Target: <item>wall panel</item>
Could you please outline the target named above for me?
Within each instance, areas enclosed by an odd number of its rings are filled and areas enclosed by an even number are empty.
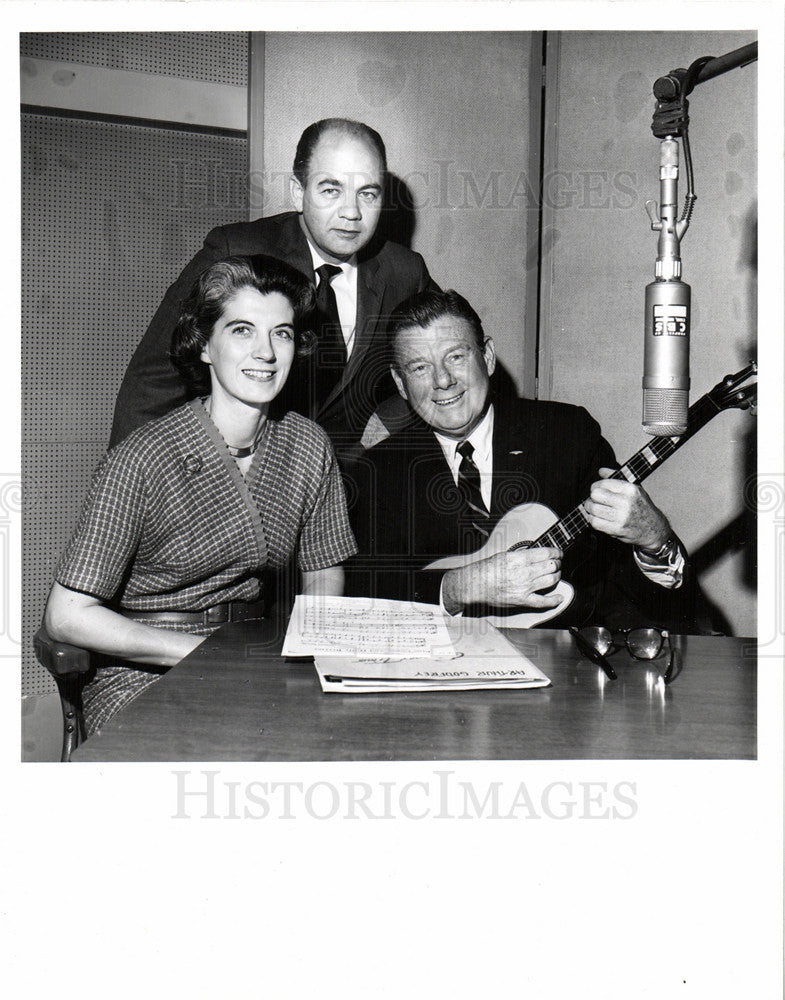
[[[20,54],[24,57],[101,67],[132,72],[148,73],[235,86],[245,86],[247,82],[247,38],[245,32],[159,32],[23,32],[20,36]]]
[[[423,255],[435,280],[443,287],[455,287],[472,302],[496,341],[498,354],[520,389],[534,390],[534,315],[526,298],[526,264],[537,254],[530,172],[530,108],[538,105],[530,99],[532,33],[348,33],[350,34],[267,33],[265,40],[265,72],[264,215],[288,209],[288,179],[297,138],[311,121],[334,116],[357,118],[377,129],[386,142],[390,170],[404,183],[404,199],[410,197],[413,211],[403,214],[403,236]]]

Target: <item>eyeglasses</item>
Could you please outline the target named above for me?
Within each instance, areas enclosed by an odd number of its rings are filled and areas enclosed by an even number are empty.
[[[594,662],[598,663],[610,679],[617,679],[617,674],[605,657],[625,646],[632,657],[639,660],[653,660],[659,658],[666,643],[669,651],[668,663],[662,678],[666,684],[671,681],[674,662],[674,651],[668,631],[649,627],[620,629],[612,631],[602,626],[590,626],[580,629],[571,626],[570,631],[582,653]]]

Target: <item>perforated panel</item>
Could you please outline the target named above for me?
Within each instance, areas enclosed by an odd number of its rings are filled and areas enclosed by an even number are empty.
[[[70,532],[93,470],[104,449],[110,427],[115,395],[128,361],[166,289],[213,226],[247,217],[242,181],[246,171],[246,140],[174,131],[25,114],[22,124],[23,270],[22,315],[23,463],[24,503],[23,695],[49,690],[50,682],[31,654],[30,637],[38,625],[51,578],[51,568]]]
[[[23,57],[38,58],[171,76],[239,86],[247,86],[247,55],[248,37],[246,32],[73,32],[67,33],[44,32],[40,33],[22,33],[20,37],[20,52]]]
[[[22,568],[24,584],[22,607],[22,695],[38,694],[55,689],[54,682],[36,661],[31,645],[32,636],[40,624],[45,603],[52,580],[52,570],[66,543],[89,485],[92,472],[104,452],[103,444],[81,443],[37,443],[23,448],[22,471],[24,489],[23,522],[23,551]]]

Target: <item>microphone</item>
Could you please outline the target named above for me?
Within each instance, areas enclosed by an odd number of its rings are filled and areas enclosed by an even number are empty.
[[[643,426],[646,433],[656,436],[678,436],[686,433],[689,404],[689,354],[690,286],[678,279],[654,281],[645,287],[645,325],[643,395]]]
[[[687,431],[690,380],[689,370],[690,286],[681,281],[680,239],[689,220],[677,221],[678,143],[669,136],[660,143],[660,211],[654,201],[645,202],[652,229],[659,232],[658,249],[655,271],[655,281],[646,286],[645,297],[643,400],[643,427],[647,434],[658,436],[680,436]]]

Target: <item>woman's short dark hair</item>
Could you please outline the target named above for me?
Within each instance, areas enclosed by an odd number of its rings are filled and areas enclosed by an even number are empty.
[[[327,118],[309,125],[302,134],[296,149],[293,167],[293,174],[304,188],[307,182],[309,169],[314,150],[319,140],[325,133],[333,131],[365,141],[379,156],[383,173],[387,170],[386,152],[384,143],[379,133],[364,123],[350,119],[338,118]]]
[[[171,342],[170,359],[193,391],[200,394],[210,389],[209,366],[202,362],[200,357],[229,299],[244,288],[252,288],[263,294],[277,292],[288,298],[293,310],[296,355],[307,355],[312,348],[313,336],[310,330],[315,310],[315,294],[313,286],[303,274],[284,262],[265,255],[255,255],[246,257],[232,257],[212,264],[199,275],[183,305],[180,317]]]
[[[466,299],[454,290],[449,289],[444,291],[435,289],[417,293],[404,301],[391,314],[387,325],[389,353],[393,361],[396,337],[400,331],[414,327],[425,328],[435,322],[448,316],[464,320],[471,329],[479,349],[483,349],[486,339],[480,318]]]

